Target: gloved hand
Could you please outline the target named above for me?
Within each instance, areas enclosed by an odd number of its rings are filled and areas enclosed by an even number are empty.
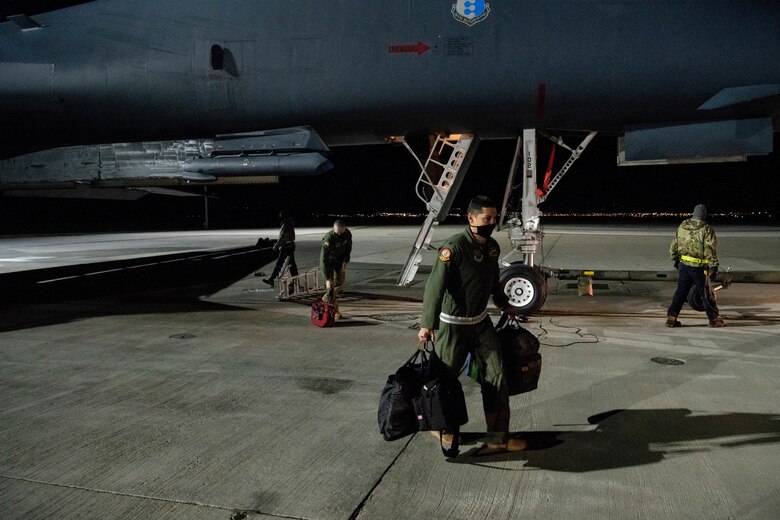
[[[674,267],[677,271],[679,268],[680,258],[681,257],[677,256],[675,257],[674,258]]]
[[[708,274],[710,281],[714,282],[716,279],[718,272],[718,268],[717,266],[713,266],[709,268],[708,273]]]

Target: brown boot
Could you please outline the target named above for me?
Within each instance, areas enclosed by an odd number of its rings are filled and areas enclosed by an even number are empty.
[[[723,319],[719,316],[717,316],[714,320],[710,320],[709,322],[709,326],[712,327],[724,327],[725,323]]]
[[[515,452],[524,450],[527,446],[527,442],[523,439],[510,436],[509,432],[488,432],[484,440],[484,446],[481,451],[484,452]]]
[[[486,448],[491,451],[502,451],[513,452],[522,451],[527,448],[527,443],[524,439],[516,438],[509,438],[506,443],[501,443],[497,444],[491,443],[486,443]]]
[[[438,440],[439,440],[442,447],[447,450],[451,449],[453,442],[454,438],[454,434],[450,433],[442,433],[441,431],[431,430],[430,433]]]
[[[668,315],[667,318],[665,325],[667,327],[673,328],[674,327],[680,327],[682,326],[681,322],[678,321],[676,316],[672,315]]]

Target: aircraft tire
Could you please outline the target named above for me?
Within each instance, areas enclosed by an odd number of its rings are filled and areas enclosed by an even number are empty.
[[[544,275],[536,268],[520,263],[514,263],[500,271],[499,278],[500,286],[509,299],[510,305],[516,308],[521,315],[530,316],[542,307],[547,297],[547,285]]]

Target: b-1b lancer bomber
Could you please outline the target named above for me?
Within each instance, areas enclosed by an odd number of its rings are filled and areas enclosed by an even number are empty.
[[[618,160],[623,164],[740,160],[771,152],[780,109],[780,3],[757,0],[550,1],[468,0],[207,0],[95,0],[41,13],[15,13],[0,25],[0,110],[6,122],[0,129],[0,188],[7,190],[83,186],[91,188],[213,182],[327,172],[333,167],[327,159],[332,146],[391,142],[407,144],[408,139],[431,136],[430,156],[418,158],[421,170],[416,191],[430,212],[398,283],[410,282],[435,225],[445,218],[480,139],[511,138],[519,141],[502,213],[518,213],[511,221],[514,242],[525,258],[513,265],[518,279],[527,280],[531,294],[540,284],[533,257],[540,243],[538,206],[598,131],[619,137]],[[544,189],[536,191],[536,139],[539,134],[570,150],[572,157]],[[581,134],[579,146],[565,146],[561,134]],[[522,195],[510,197],[516,173],[522,176]]]

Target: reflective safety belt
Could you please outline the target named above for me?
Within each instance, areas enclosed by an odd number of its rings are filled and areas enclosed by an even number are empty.
[[[709,262],[705,259],[700,259],[698,258],[685,255],[683,255],[679,258],[683,261],[693,263],[697,265],[707,264]]]
[[[488,313],[486,308],[480,315],[473,317],[467,317],[455,316],[447,314],[443,312],[440,313],[440,320],[445,323],[457,325],[474,325],[480,323],[484,320]]]

